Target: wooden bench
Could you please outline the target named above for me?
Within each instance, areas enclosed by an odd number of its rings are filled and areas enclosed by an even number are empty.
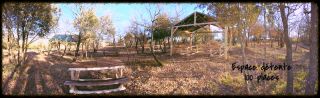
[[[66,81],[65,80],[64,85],[68,85],[70,88],[69,93],[80,94],[91,94],[96,93],[94,94],[108,93],[120,91],[122,91],[126,89],[122,84],[128,81],[128,78],[122,76],[122,72],[125,67],[123,66],[115,66],[113,67],[101,67],[83,68],[70,68],[67,70],[71,71],[71,81]],[[121,73],[120,74],[119,76],[116,72],[116,78],[98,79],[79,79],[80,72],[83,71],[100,71],[104,70],[116,70]],[[118,88],[105,90],[99,90],[89,91],[79,90],[74,86],[108,86],[113,85],[116,84],[120,84],[120,86]]]

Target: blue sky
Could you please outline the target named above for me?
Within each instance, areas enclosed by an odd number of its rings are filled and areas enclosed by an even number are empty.
[[[174,15],[175,15],[175,9],[182,10],[180,18],[181,19],[194,12],[195,11],[203,12],[203,10],[201,9],[196,8],[197,4],[198,3],[85,3],[84,6],[95,9],[96,14],[97,18],[108,14],[111,15],[112,20],[114,25],[115,26],[117,35],[124,35],[127,29],[127,28],[130,24],[130,20],[134,17],[135,17],[139,20],[143,19],[147,19],[148,21],[148,14],[146,10],[146,6],[147,8],[150,4],[155,10],[155,4],[157,4],[161,5],[162,11],[167,13],[169,16]],[[75,30],[72,23],[75,17],[72,11],[76,12],[75,9],[75,3],[56,3],[55,5],[59,7],[61,10],[61,15],[59,21],[57,33],[53,33],[47,37],[51,38],[54,34],[64,34],[67,32],[69,32],[77,34],[77,30]],[[296,16],[289,20],[289,23],[293,22],[302,18],[301,13],[300,15],[302,9],[299,9],[299,10],[295,12]],[[295,30],[291,31],[289,36],[294,36],[296,35]],[[296,27],[293,27],[293,29],[296,29]]]
[[[130,20],[134,17],[138,18],[138,20],[141,20],[141,18],[147,19],[149,18],[146,9],[150,4],[150,3],[86,3],[88,4],[84,4],[84,6],[95,9],[96,14],[97,18],[108,14],[111,15],[112,20],[114,25],[115,26],[117,35],[124,35],[126,30],[130,23]],[[59,21],[58,28],[59,28],[56,34],[65,34],[68,30],[68,32],[77,33],[77,32],[74,28],[72,23],[75,17],[73,13],[75,10],[74,4],[72,3],[58,3],[56,4],[61,10],[61,15]],[[197,4],[195,3],[156,3],[161,5],[162,11],[168,13],[169,17],[171,15],[175,15],[175,9],[181,10],[182,8],[182,14],[179,19],[181,19],[192,13],[195,11],[203,12],[202,11],[201,9],[196,9]],[[154,8],[153,4],[151,3],[151,6]],[[51,36],[55,34],[50,35]]]

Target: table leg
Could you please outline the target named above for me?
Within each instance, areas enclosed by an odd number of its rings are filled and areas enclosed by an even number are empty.
[[[76,71],[75,74],[75,78],[74,76],[75,80],[79,80],[80,71]]]
[[[73,93],[76,89],[75,86],[71,85],[70,86],[69,85],[70,89],[69,93]],[[75,73],[74,75],[75,71],[71,71],[71,80],[75,80],[75,75],[74,77]]]
[[[118,71],[119,69],[114,70],[116,71],[116,78],[120,78],[118,76]]]
[[[120,72],[120,77],[123,77],[123,69],[121,67]]]

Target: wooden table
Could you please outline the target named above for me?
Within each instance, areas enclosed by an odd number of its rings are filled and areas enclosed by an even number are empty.
[[[71,81],[65,81],[64,85],[69,85],[70,89],[69,91],[70,93],[79,94],[90,94],[95,93],[97,94],[114,92],[121,91],[126,89],[123,85],[123,83],[127,82],[129,78],[123,77],[123,68],[124,70],[125,66],[114,66],[112,67],[99,67],[81,68],[70,68],[67,70],[71,72]],[[115,70],[121,74],[116,73],[116,78],[98,79],[80,79],[79,76],[81,71],[102,71],[105,70]],[[120,86],[119,87],[115,89],[101,90],[90,91],[76,90],[78,89],[74,86],[108,86],[113,85],[115,84],[120,84]]]

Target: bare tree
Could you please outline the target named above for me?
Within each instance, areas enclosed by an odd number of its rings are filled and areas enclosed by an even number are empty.
[[[149,19],[150,19],[149,21],[144,19],[143,20],[144,24],[143,24],[136,22],[134,22],[138,25],[142,26],[147,30],[149,31],[151,35],[151,39],[150,46],[152,55],[157,63],[159,63],[157,64],[161,66],[163,65],[158,59],[154,53],[153,46],[154,43],[152,42],[154,41],[153,36],[153,32],[151,31],[154,31],[155,25],[156,24],[154,24],[156,20],[158,15],[160,15],[161,11],[160,5],[156,5],[157,7],[157,8],[153,10],[152,11],[151,6],[150,4],[147,8],[146,6],[146,10],[149,15]]]
[[[317,26],[318,20],[318,7],[316,3],[312,3],[311,6],[311,31],[310,38],[311,42],[310,51],[310,57],[308,69],[308,75],[306,81],[306,87],[305,94],[312,95],[315,93],[315,86],[318,76],[318,69],[317,64],[318,66],[318,60],[317,56],[318,52],[318,24]]]
[[[281,18],[283,26],[284,32],[283,31],[284,35],[284,39],[286,46],[286,50],[287,48],[286,53],[286,64],[291,65],[292,63],[292,44],[289,38],[288,31],[288,17],[286,13],[285,12],[285,7],[286,7],[284,3],[280,3],[279,7],[280,9]],[[289,94],[293,94],[293,74],[292,70],[288,70],[287,73],[287,80],[286,93]]]

